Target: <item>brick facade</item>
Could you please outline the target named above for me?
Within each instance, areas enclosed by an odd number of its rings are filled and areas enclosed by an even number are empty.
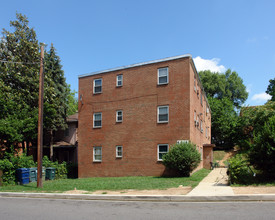
[[[192,59],[190,55],[184,55],[177,57],[170,58],[99,72],[79,77],[79,134],[78,157],[79,177],[110,176],[160,176],[164,174],[165,168],[160,160],[158,162],[158,144],[164,144],[173,145],[179,140],[190,140],[198,146],[198,150],[202,151],[203,144],[210,144],[211,120],[211,114],[198,76]],[[158,106],[168,106],[169,112],[169,118],[168,123],[158,123]],[[158,85],[158,69],[168,67],[168,84]],[[102,79],[102,92],[97,94],[93,94],[95,79]],[[94,147],[101,147],[102,153],[101,163],[93,160],[100,158],[100,155],[94,158]],[[101,128],[94,128],[93,117],[99,118],[101,112]],[[116,115],[118,110],[122,110],[122,122],[117,122]],[[122,146],[122,157],[117,157],[116,152],[116,146]],[[122,86],[117,87],[117,75],[123,75]],[[200,125],[195,126],[194,115],[195,110],[200,124],[202,122],[202,132]],[[208,131],[208,137],[205,132],[206,126]],[[195,77],[196,91],[194,87],[194,79]],[[201,102],[201,93],[202,95],[202,105]],[[94,113],[99,113],[95,116],[94,117]]]

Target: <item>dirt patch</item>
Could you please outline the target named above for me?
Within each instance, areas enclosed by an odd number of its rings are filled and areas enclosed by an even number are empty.
[[[275,194],[275,186],[259,186],[255,187],[250,186],[246,187],[232,187],[233,190],[235,194]]]
[[[98,195],[102,194],[113,195],[185,195],[191,191],[192,189],[192,187],[186,187],[180,186],[176,188],[171,188],[163,190],[155,189],[157,190],[135,190],[131,189],[127,190],[118,190],[114,191],[106,190],[100,190],[92,192],[74,189],[74,190],[64,192],[64,193],[69,194],[94,194]]]

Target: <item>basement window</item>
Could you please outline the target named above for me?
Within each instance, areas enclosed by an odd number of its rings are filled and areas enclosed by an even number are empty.
[[[162,161],[163,155],[165,155],[167,152],[168,154],[169,146],[168,144],[159,144],[158,147],[157,151],[158,149],[158,161]]]

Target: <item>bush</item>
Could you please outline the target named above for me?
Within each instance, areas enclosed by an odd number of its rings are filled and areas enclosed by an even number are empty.
[[[60,164],[59,165],[57,161],[54,162],[49,160],[50,159],[46,156],[44,156],[43,159],[42,163],[44,167],[51,167],[55,168],[55,179],[66,179],[67,177],[67,173],[68,173],[67,169],[67,165],[65,161]]]
[[[170,148],[168,153],[164,155],[163,156],[163,164],[168,168],[175,170],[182,176],[190,176],[190,173],[199,165],[201,156],[199,152],[196,150],[196,146],[194,144],[190,143],[178,143],[180,144],[176,144]]]
[[[251,169],[249,167],[249,163],[245,156],[241,154],[237,154],[229,160],[229,169],[228,167],[230,183],[241,184],[247,184],[252,183],[253,177],[253,173]]]
[[[260,130],[254,132],[254,139],[253,143],[250,144],[250,148],[248,152],[249,160],[251,165],[252,165],[258,170],[262,171],[263,175],[270,179],[271,180],[275,180],[275,116],[273,116],[268,119]]]
[[[4,185],[13,184],[16,182],[16,170],[19,168],[28,168],[36,166],[36,164],[33,160],[32,156],[26,156],[25,152],[19,155],[15,155],[15,152],[12,148],[10,153],[6,153],[5,152],[4,159],[0,160],[0,170],[4,171],[3,172],[3,177],[2,175],[3,183]]]

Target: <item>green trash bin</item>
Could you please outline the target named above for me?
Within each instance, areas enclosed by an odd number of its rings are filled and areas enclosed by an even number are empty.
[[[51,167],[47,167],[49,168],[46,168],[46,172],[45,179],[48,180],[53,180],[55,176],[55,168]]]
[[[32,169],[31,167],[29,173],[30,171],[30,176],[29,174],[30,178],[30,182],[36,182],[37,180],[37,168],[36,167],[32,167]]]

